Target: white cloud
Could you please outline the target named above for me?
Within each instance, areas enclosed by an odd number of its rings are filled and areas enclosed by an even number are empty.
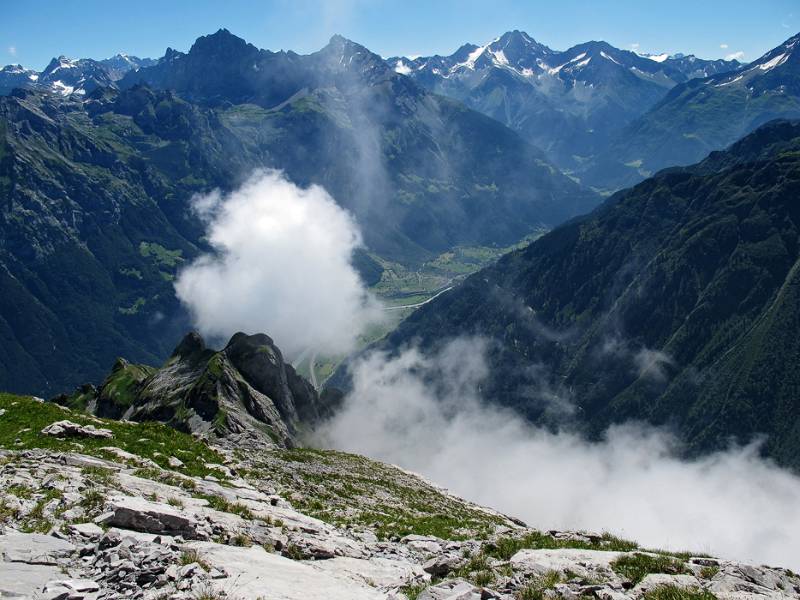
[[[670,356],[663,352],[646,348],[642,348],[632,356],[635,365],[636,365],[639,377],[643,377],[662,382],[667,379],[667,367],[673,365],[674,363]]]
[[[16,57],[17,53],[17,49],[14,45],[10,46],[7,49],[8,54],[12,56],[12,57]]]
[[[726,43],[722,43],[721,45],[720,43],[720,48],[723,49],[728,49],[729,45]]]
[[[175,285],[177,296],[190,310],[200,332],[213,338],[224,338],[238,331],[268,333],[289,357],[308,348],[333,354],[352,350],[356,338],[367,324],[380,318],[381,311],[377,302],[366,290],[350,262],[353,250],[361,244],[360,232],[352,216],[344,210],[320,187],[298,188],[277,171],[262,171],[255,174],[239,189],[228,195],[217,192],[194,199],[194,209],[208,224],[208,240],[216,253],[201,256],[180,272]]]
[[[602,441],[590,443],[571,433],[557,434],[531,426],[509,411],[485,406],[478,391],[487,370],[485,355],[488,346],[479,339],[459,339],[445,346],[437,355],[425,356],[413,348],[392,359],[374,352],[353,366],[353,388],[339,414],[318,432],[321,444],[360,453],[416,471],[470,499],[517,516],[542,529],[567,528],[609,531],[634,539],[647,546],[707,552],[759,564],[800,568],[800,510],[800,479],[760,458],[754,445],[687,461],[677,457],[678,443],[666,432],[633,423],[609,429]]]
[[[746,54],[742,51],[737,51],[726,55],[725,59],[728,60],[742,60]]]
[[[640,46],[639,42],[630,44],[630,48],[635,52],[639,50]]]

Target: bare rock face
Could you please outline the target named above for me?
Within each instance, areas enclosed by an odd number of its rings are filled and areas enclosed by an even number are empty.
[[[84,385],[70,396],[64,395],[52,399],[60,404],[89,411],[99,416],[139,421],[156,420],[168,423],[181,430],[233,438],[244,447],[270,445],[293,447],[298,429],[303,425],[311,425],[328,414],[328,410],[311,384],[297,374],[268,335],[236,333],[221,352],[209,349],[199,334],[193,332],[186,335],[167,362],[159,369],[129,363],[123,359],[118,359],[108,377],[99,388]]]
[[[82,426],[68,420],[64,420],[53,423],[42,429],[41,434],[59,437],[79,437],[102,438],[110,438],[114,436],[111,430],[102,428],[98,429],[91,425]]]

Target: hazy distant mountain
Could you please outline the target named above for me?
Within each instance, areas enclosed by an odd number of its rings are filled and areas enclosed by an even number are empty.
[[[563,51],[555,51],[537,42],[524,32],[511,31],[484,46],[464,45],[451,55],[411,59],[396,57],[387,61],[396,71],[410,77],[430,90],[452,97],[506,124],[546,152],[551,159],[564,168],[574,169],[600,149],[622,128],[662,99],[673,86],[694,77],[703,77],[737,68],[739,62],[722,60],[708,61],[692,56],[642,56],[632,52],[618,49],[604,42],[588,42]]]
[[[504,126],[454,102],[432,94],[387,66],[377,54],[337,35],[320,51],[307,56],[259,49],[224,30],[198,39],[187,54],[170,50],[157,65],[129,73],[118,84],[124,89],[140,84],[176,91],[184,99],[225,110],[227,126],[245,132],[241,141],[255,154],[261,153],[270,164],[284,168],[292,179],[301,183],[320,182],[360,220],[368,245],[375,251],[401,261],[418,260],[457,244],[493,244],[520,239],[538,223],[556,223],[590,209],[598,199],[558,172],[541,153]],[[231,104],[251,108],[230,109]]]
[[[800,405],[797,401],[800,354],[800,208],[797,185],[800,180],[800,123],[775,121],[694,167],[668,170],[612,197],[591,215],[561,226],[524,249],[505,256],[495,265],[473,275],[459,287],[426,304],[400,325],[379,347],[396,350],[412,341],[428,349],[453,336],[479,334],[499,341],[489,354],[491,377],[482,390],[486,400],[512,406],[536,421],[550,422],[566,415],[592,433],[600,433],[611,423],[636,419],[675,426],[695,452],[725,447],[732,436],[744,442],[759,434],[767,434],[766,452],[784,464],[800,468]]]
[[[98,62],[103,65],[112,81],[116,81],[120,79],[127,73],[143,67],[148,67],[157,64],[158,60],[147,58],[141,58],[123,53],[120,53],[112,57]]]
[[[25,88],[34,85],[40,74],[34,70],[26,69],[20,65],[8,65],[0,69],[0,95],[4,95],[9,93],[15,88]]]
[[[0,69],[0,95],[7,95],[15,88],[47,90],[62,95],[90,93],[98,87],[111,87],[129,71],[156,64],[156,60],[131,56],[124,54],[118,54],[111,58],[98,61],[91,59],[72,59],[62,56],[53,59],[42,72],[23,68],[19,65],[9,65]]]
[[[688,164],[697,161],[712,151],[724,147],[768,121],[777,118],[800,118],[800,35],[796,35],[753,62],[733,72],[713,75],[708,78],[689,81],[674,88],[665,99],[619,134],[611,148],[586,174],[585,178],[591,181],[602,181],[611,186],[627,185],[667,166]]]

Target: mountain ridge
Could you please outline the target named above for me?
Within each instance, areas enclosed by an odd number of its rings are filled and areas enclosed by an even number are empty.
[[[387,63],[403,74],[413,78],[426,88],[453,98],[508,125],[547,153],[550,159],[564,169],[580,172],[586,159],[601,151],[616,132],[659,101],[671,87],[692,78],[739,67],[739,62],[719,60],[706,61],[693,56],[667,57],[659,61],[625,50],[618,49],[603,41],[584,42],[564,51],[557,51],[537,42],[526,33],[516,30],[504,34],[484,46],[464,45],[452,55],[409,59],[398,57],[387,59]]]
[[[207,249],[204,224],[190,210],[191,197],[214,190],[233,191],[259,168],[281,169],[298,186],[320,185],[356,217],[367,249],[383,259],[416,266],[459,244],[508,246],[544,224],[554,224],[595,206],[601,198],[558,172],[537,150],[507,128],[448,99],[437,97],[386,68],[375,56],[355,44],[346,51],[363,56],[360,69],[342,70],[337,52],[345,49],[341,43],[313,56],[264,54],[228,33],[219,33],[188,55],[172,51],[156,65],[136,71],[159,82],[162,75],[189,82],[186,90],[152,89],[134,80],[65,97],[45,91],[20,89],[0,98],[0,211],[0,277],[7,292],[0,303],[0,327],[7,342],[0,350],[0,383],[8,390],[48,395],[101,376],[119,353],[138,363],[156,364],[166,357],[190,324],[175,296],[172,282],[181,268]],[[215,43],[265,59],[256,79],[237,80],[242,71],[254,72],[247,61],[223,61],[231,70],[216,69],[217,80],[186,66],[203,65],[196,52],[214,52]],[[286,86],[271,86],[263,97],[248,96],[255,82],[283,77],[283,65],[306,65],[287,74]],[[234,104],[218,95],[222,90],[247,103]],[[226,86],[231,77],[241,83],[237,89]],[[183,96],[202,95],[196,103]]]
[[[611,142],[607,155],[588,168],[586,176],[588,180],[604,179],[617,187],[633,183],[647,175],[672,165],[685,165],[698,161],[711,151],[721,149],[769,121],[778,118],[798,118],[800,113],[800,51],[797,47],[800,37],[798,33],[752,62],[728,74],[722,73],[677,85],[654,107],[634,121]]]
[[[628,190],[618,192],[592,214],[575,219],[467,279],[463,284],[420,308],[376,347],[394,351],[414,341],[424,350],[434,348],[438,340],[460,335],[486,335],[499,343],[490,356],[491,377],[484,388],[485,398],[517,409],[536,422],[558,424],[561,420],[549,410],[548,393],[573,406],[571,414],[589,435],[600,435],[608,425],[634,419],[673,427],[681,436],[690,455],[726,447],[732,437],[745,444],[766,433],[765,452],[783,465],[797,469],[799,452],[794,442],[800,416],[792,399],[795,379],[792,365],[800,355],[800,349],[789,333],[796,326],[799,216],[794,194],[800,184],[800,126],[795,122],[778,121],[768,124],[725,151],[716,153],[694,167],[669,169]],[[525,374],[532,365],[539,365],[532,382]],[[536,384],[544,386],[547,393],[536,394]],[[341,385],[342,372],[331,383]]]

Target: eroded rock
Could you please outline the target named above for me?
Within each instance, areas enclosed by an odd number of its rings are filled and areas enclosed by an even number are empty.
[[[103,428],[97,428],[92,425],[81,425],[68,420],[63,420],[50,424],[41,430],[41,434],[58,437],[78,437],[101,438],[113,438],[113,431]]]

